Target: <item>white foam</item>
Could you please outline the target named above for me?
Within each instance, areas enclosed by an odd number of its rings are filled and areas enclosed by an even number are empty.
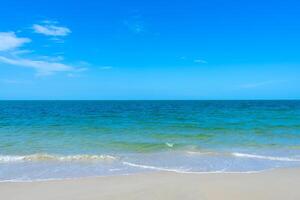
[[[180,169],[176,169],[168,168],[158,167],[147,165],[137,164],[129,162],[121,162],[125,165],[133,167],[141,168],[146,169],[150,169],[158,171],[163,171],[179,173],[190,174],[223,174],[221,173],[230,174],[247,174],[258,173],[266,170],[256,171],[240,171],[242,172],[236,171],[238,172],[232,171],[226,171],[225,169],[221,170],[211,171],[191,171],[188,169],[184,170]]]
[[[225,153],[215,152],[203,152],[187,151],[186,153],[193,155],[204,155],[221,156],[231,156],[245,158],[262,159],[266,160],[279,161],[296,162],[300,162],[300,159],[288,157],[281,157],[269,156],[253,154],[240,153],[238,152],[229,153],[223,152]]]
[[[108,170],[111,172],[118,171],[124,170],[120,168],[113,168]]]
[[[287,157],[279,157],[267,156],[252,154],[239,153],[238,152],[230,154],[236,157],[250,158],[259,159],[269,160],[278,161],[285,161],[296,162],[300,162],[300,159],[291,158]]]
[[[22,161],[24,158],[24,156],[7,156],[3,155],[1,156],[0,157],[0,163],[2,163],[15,162]]]
[[[187,154],[196,155],[212,155],[216,156],[217,155],[221,155],[221,154],[216,152],[202,151],[204,152],[196,151],[186,151]]]
[[[109,155],[69,155],[65,156],[46,154],[31,154],[29,155],[24,155],[20,156],[16,155],[0,155],[0,163],[8,163],[17,162],[36,161],[102,161],[112,161],[117,159],[116,157]]]
[[[166,142],[165,145],[171,148],[174,146],[174,145],[175,144],[171,143]]]
[[[141,168],[145,169],[149,169],[161,171],[179,172],[182,172],[180,173],[184,172],[184,171],[176,169],[165,168],[152,166],[146,165],[137,164],[129,162],[124,162],[126,161],[122,162],[123,164],[128,166]]]

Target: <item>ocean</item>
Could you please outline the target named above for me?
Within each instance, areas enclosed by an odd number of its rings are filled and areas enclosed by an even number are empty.
[[[274,101],[254,100],[252,101],[0,101],[0,181],[28,181],[99,176],[122,175],[155,171],[169,171],[181,173],[250,173],[277,168],[300,167],[300,101]]]

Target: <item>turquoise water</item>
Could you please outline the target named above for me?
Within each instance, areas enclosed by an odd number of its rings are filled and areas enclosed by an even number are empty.
[[[21,180],[31,180],[126,174],[149,171],[173,171],[185,173],[220,172],[250,172],[282,167],[295,167],[300,166],[300,101],[0,101],[0,180],[4,181]]]

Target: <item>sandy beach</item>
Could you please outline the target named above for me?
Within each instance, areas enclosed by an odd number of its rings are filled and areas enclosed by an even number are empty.
[[[41,1],[29,0],[2,0],[0,6],[0,88],[0,200],[300,200],[300,58],[299,54],[300,38],[300,0],[274,1],[261,0],[243,1],[196,0],[192,1],[154,0],[113,1],[81,0],[72,1],[56,0]]]
[[[269,199],[272,200],[295,200],[300,199],[300,192],[299,188],[300,178],[300,169],[280,169],[263,172],[247,174],[238,173],[232,174],[183,174],[164,172],[138,174],[134,175],[114,176],[107,177],[87,178],[68,180],[47,181],[33,182],[4,182],[0,183],[0,189],[1,199],[6,200],[55,200],[59,199],[70,200],[104,200],[123,199],[127,200],[132,199],[155,199],[159,200],[178,199],[195,199],[212,200],[216,199],[237,200]]]

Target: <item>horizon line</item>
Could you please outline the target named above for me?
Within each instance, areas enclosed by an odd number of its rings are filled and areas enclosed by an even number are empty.
[[[300,101],[300,98],[292,98],[290,99],[0,99],[0,101]]]

